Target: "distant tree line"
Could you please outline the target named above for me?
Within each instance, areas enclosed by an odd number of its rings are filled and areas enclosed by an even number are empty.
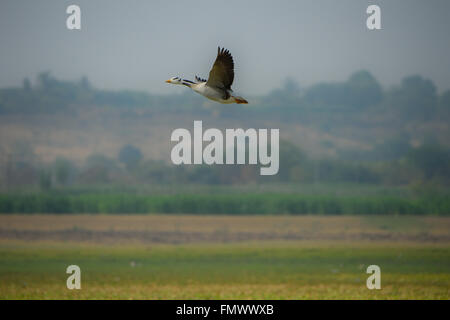
[[[93,107],[98,106],[121,107],[129,108],[140,107],[145,107],[149,108],[163,106],[167,111],[180,106],[180,102],[184,101],[188,105],[198,106],[198,99],[191,99],[188,97],[151,95],[151,94],[139,91],[127,90],[102,90],[93,87],[87,77],[83,77],[78,81],[65,81],[57,79],[48,72],[38,74],[34,86],[28,78],[24,79],[22,88],[6,88],[0,89],[0,114],[11,113],[44,113],[65,112],[67,108],[74,105],[89,106]]]
[[[10,157],[4,169],[3,181],[9,190],[15,187],[35,186],[42,190],[60,189],[71,186],[123,185],[164,184],[199,184],[222,185],[261,183],[269,182],[278,183],[352,183],[390,185],[413,185],[430,184],[450,186],[450,149],[437,144],[425,144],[417,148],[410,147],[404,150],[402,154],[387,161],[368,162],[343,160],[334,158],[311,159],[299,148],[291,142],[280,140],[280,170],[278,174],[270,177],[259,175],[259,166],[247,165],[226,166],[220,165],[189,165],[179,166],[145,158],[139,148],[130,144],[122,146],[115,159],[101,154],[91,154],[80,167],[70,160],[59,156],[51,163],[40,163],[30,156],[18,158]]]
[[[376,112],[385,112],[386,108],[398,115],[406,116],[406,120],[414,119],[427,120],[437,115],[449,117],[450,113],[450,89],[439,95],[433,82],[418,75],[409,76],[404,78],[400,85],[384,90],[380,84],[370,72],[364,70],[353,73],[345,82],[321,83],[302,89],[293,79],[288,78],[282,87],[260,97],[255,98],[252,104],[261,108],[246,108],[242,106],[229,106],[223,109],[224,114],[238,112],[280,113],[281,109],[289,115],[288,110],[295,110],[300,113],[317,112],[337,110],[341,112],[365,112],[369,109],[375,107]],[[154,108],[169,111],[183,110],[190,111],[202,109],[202,98],[189,92],[171,95],[157,95],[138,91],[126,90],[103,90],[95,88],[85,76],[77,81],[65,81],[57,79],[48,72],[42,72],[37,76],[34,86],[28,78],[24,79],[22,87],[0,89],[0,113],[41,112],[49,112],[62,111],[70,105],[79,105],[125,107],[130,108],[137,107]]]

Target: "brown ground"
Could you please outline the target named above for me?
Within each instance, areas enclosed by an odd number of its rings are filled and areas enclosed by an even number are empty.
[[[0,241],[8,240],[105,243],[209,243],[270,240],[281,241],[287,240],[306,241],[350,242],[400,242],[444,244],[450,244],[450,217],[382,216],[221,216],[164,215],[0,215]]]

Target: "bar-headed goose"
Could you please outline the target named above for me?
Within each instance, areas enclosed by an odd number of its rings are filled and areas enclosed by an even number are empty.
[[[207,98],[223,104],[228,104],[232,103],[245,104],[249,103],[244,98],[233,95],[231,87],[234,79],[234,64],[232,56],[228,50],[219,47],[217,57],[209,75],[208,81],[195,76],[195,82],[178,77],[174,77],[165,81],[168,83],[180,85],[184,85],[191,88],[191,89]]]

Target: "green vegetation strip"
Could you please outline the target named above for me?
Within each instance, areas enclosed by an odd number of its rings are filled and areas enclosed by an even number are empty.
[[[81,246],[57,245],[30,245],[26,247],[14,245],[0,245],[0,299],[443,299],[448,300],[450,280],[450,251],[446,248],[365,247],[309,248],[287,247],[271,244],[250,246],[235,245],[229,246],[163,246],[157,247]],[[66,268],[74,263],[81,268],[81,290],[67,290],[66,285]],[[366,286],[367,266],[375,264],[381,268],[381,290],[368,290]]]
[[[289,194],[216,194],[203,195],[195,194],[160,195],[112,194],[79,194],[75,195],[44,193],[40,194],[6,194],[0,195],[0,213],[143,213],[168,213],[213,214],[352,214],[387,214],[450,215],[450,198],[445,196],[432,196],[416,198],[409,198],[386,196],[354,197],[342,197],[327,195],[320,196]]]

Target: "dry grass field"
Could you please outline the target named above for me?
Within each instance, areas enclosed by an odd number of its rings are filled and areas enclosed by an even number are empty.
[[[263,241],[294,241],[347,242],[389,242],[431,244],[450,244],[450,217],[414,216],[219,216],[177,215],[0,215],[0,240],[46,241],[61,241],[105,243],[174,243],[181,243]]]
[[[0,215],[0,299],[450,299],[450,217],[376,216],[325,216],[238,216],[137,215]],[[366,286],[366,267],[372,264],[380,265],[382,275],[382,290],[368,290]],[[67,290],[66,284],[67,275],[64,270],[71,264],[79,265],[82,271],[82,290]]]

